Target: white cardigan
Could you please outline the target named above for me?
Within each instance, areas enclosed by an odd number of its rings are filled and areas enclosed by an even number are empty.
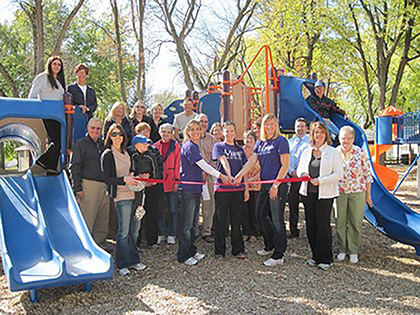
[[[326,144],[324,144],[320,149],[321,153],[320,170],[320,176],[318,177],[319,183],[319,199],[325,199],[334,198],[339,195],[338,181],[342,178],[344,170],[343,171],[344,166],[342,158],[339,152],[334,148]],[[297,170],[297,174],[300,178],[304,173],[309,174],[309,166],[312,154],[313,147],[309,147],[302,153]],[[307,196],[307,192],[308,182],[302,182],[302,184],[299,193],[304,196]]]

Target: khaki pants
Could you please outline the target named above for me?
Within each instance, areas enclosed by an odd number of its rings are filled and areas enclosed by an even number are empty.
[[[85,221],[94,240],[98,244],[102,244],[106,239],[108,231],[109,211],[110,201],[107,192],[106,183],[83,179],[82,182],[82,187],[84,195],[79,204],[84,217]]]
[[[350,194],[340,193],[340,194],[336,201],[336,227],[339,245],[339,253],[357,254],[359,250],[361,239],[362,224],[365,210],[366,198],[365,192],[359,192]]]
[[[214,216],[215,212],[214,188],[213,182],[214,183],[215,178],[213,176],[207,175],[207,177],[206,181],[208,185],[209,194],[210,196],[210,200],[201,200],[202,202],[202,219],[203,217],[202,229],[201,233],[203,237],[206,236],[210,236],[212,231],[213,221]]]

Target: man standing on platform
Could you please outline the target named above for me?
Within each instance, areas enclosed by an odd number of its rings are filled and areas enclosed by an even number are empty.
[[[184,111],[180,113],[175,115],[174,119],[175,137],[176,140],[179,141],[181,140],[181,136],[188,122],[194,119],[199,115],[193,111],[194,105],[193,101],[191,97],[186,97],[183,104],[184,108]]]
[[[100,138],[102,130],[102,121],[98,118],[92,118],[88,123],[88,135],[76,142],[73,148],[70,164],[70,169],[73,185],[73,189],[87,225],[92,236],[95,242],[104,249],[109,250],[110,248],[105,241],[108,232],[108,228],[110,200],[107,194],[107,187],[104,181],[103,174],[101,169],[100,160],[101,155],[104,150],[104,146],[103,142]]]
[[[290,161],[289,176],[292,178],[296,178],[297,176],[296,172],[302,153],[308,146],[309,141],[309,137],[307,134],[308,129],[307,125],[307,121],[303,118],[298,118],[295,122],[295,130],[296,136],[288,140],[290,149]],[[289,212],[289,226],[290,234],[288,234],[288,238],[292,238],[299,237],[300,231],[298,228],[299,214],[299,204],[300,200],[299,191],[301,182],[291,182],[290,188],[288,196]]]

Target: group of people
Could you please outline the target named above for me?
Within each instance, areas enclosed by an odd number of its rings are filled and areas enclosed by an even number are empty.
[[[73,145],[69,169],[75,194],[92,237],[99,246],[108,249],[106,239],[109,232],[110,209],[115,207],[117,215],[116,264],[121,275],[129,275],[130,269],[143,270],[147,267],[140,261],[138,247],[144,236],[149,247],[156,248],[165,241],[169,244],[178,244],[177,261],[191,266],[196,264],[206,256],[197,249],[195,240],[198,234],[198,221],[200,209],[202,213],[201,235],[206,242],[214,243],[214,257],[223,260],[226,254],[226,237],[230,227],[231,254],[239,259],[246,259],[245,242],[263,235],[264,245],[257,253],[262,256],[269,256],[263,265],[272,266],[283,264],[288,238],[299,237],[299,202],[303,201],[307,234],[312,254],[307,263],[325,270],[333,265],[332,233],[330,220],[334,200],[336,200],[336,223],[339,246],[337,260],[342,261],[348,254],[351,262],[357,264],[365,202],[372,206],[370,194],[371,175],[366,152],[354,145],[355,133],[351,127],[343,127],[339,133],[340,146],[333,148],[327,125],[321,122],[312,122],[308,134],[308,122],[302,118],[295,120],[295,137],[288,140],[280,134],[279,124],[274,114],[268,114],[243,134],[244,146],[238,145],[235,124],[229,121],[209,127],[208,116],[194,112],[192,98],[185,98],[183,112],[175,116],[173,126],[164,120],[162,107],[159,103],[151,108],[151,116],[147,115],[145,103],[138,101],[128,116],[125,103],[116,102],[104,122],[92,115],[97,106],[92,101],[95,92],[84,85],[89,69],[84,65],[78,65],[75,69],[77,81],[71,90],[78,96],[73,98],[82,111],[90,115],[86,135]],[[65,89],[62,60],[58,57],[48,59],[45,72],[35,78],[30,94],[31,98],[62,100]],[[44,123],[51,143],[57,145],[56,126],[50,127],[51,121],[45,119]],[[290,210],[289,235],[285,233],[284,210],[287,202]],[[310,177],[310,181],[286,183],[285,178]]]

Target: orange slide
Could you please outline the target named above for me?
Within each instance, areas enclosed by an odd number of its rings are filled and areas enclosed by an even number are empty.
[[[395,171],[379,164],[380,163],[373,162],[373,164],[375,171],[384,187],[389,190],[394,190],[398,181],[398,173]],[[378,150],[380,155],[392,148],[392,145],[377,145]],[[370,145],[372,146],[369,146],[370,153],[372,157],[372,161],[375,161],[375,145]]]

